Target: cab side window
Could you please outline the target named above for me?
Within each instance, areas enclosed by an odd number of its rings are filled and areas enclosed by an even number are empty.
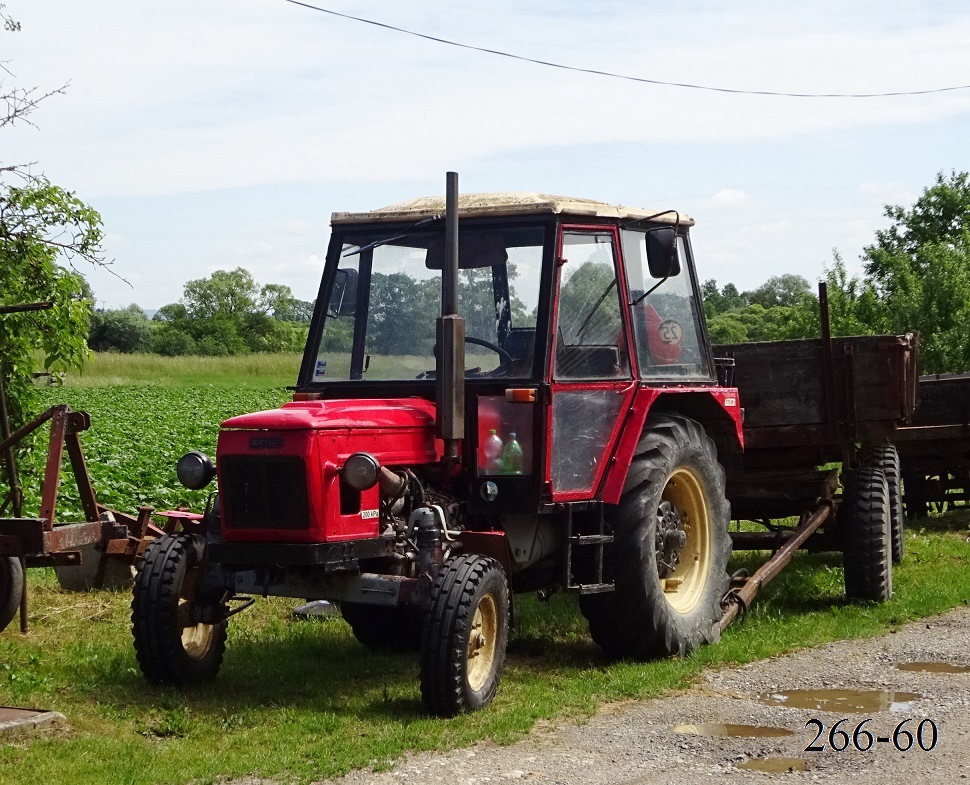
[[[621,241],[630,293],[631,318],[641,378],[709,378],[711,373],[706,352],[702,351],[700,322],[701,304],[694,291],[688,265],[686,244],[682,235],[676,238],[676,247],[680,260],[680,273],[665,280],[651,278],[647,264],[646,231],[621,230]]]

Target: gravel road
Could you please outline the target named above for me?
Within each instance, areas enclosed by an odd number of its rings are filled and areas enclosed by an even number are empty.
[[[506,747],[487,743],[445,753],[423,753],[399,759],[389,771],[375,773],[364,769],[328,783],[335,785],[411,785],[417,783],[463,785],[517,781],[565,785],[679,785],[703,781],[754,783],[780,779],[789,782],[852,782],[858,785],[926,782],[957,783],[970,778],[970,608],[961,608],[939,617],[916,622],[879,638],[840,642],[731,669],[707,673],[692,690],[663,699],[607,705],[586,722],[542,723],[523,741]],[[697,735],[677,725],[740,724],[788,729],[792,735],[758,738]],[[906,731],[916,732],[921,720],[932,719],[939,731],[934,749],[924,752],[916,741],[904,753],[893,746],[894,729],[911,717],[895,741],[906,747]],[[799,693],[781,701],[779,693],[790,690],[840,690],[818,709],[791,706],[805,695]],[[837,730],[848,730],[848,749],[834,752],[827,739],[834,723],[847,719]],[[952,673],[905,670],[898,666],[925,662],[946,663]],[[824,724],[824,752],[806,752],[818,730],[805,724],[814,719]],[[872,748],[864,752],[854,749],[851,738],[858,724],[871,717],[856,740],[866,747],[865,731],[872,731]],[[765,758],[782,770],[773,774],[739,768]],[[924,722],[922,741],[930,747],[932,728]],[[861,709],[850,705],[856,698],[870,704]],[[843,738],[836,733],[834,743],[840,747]]]

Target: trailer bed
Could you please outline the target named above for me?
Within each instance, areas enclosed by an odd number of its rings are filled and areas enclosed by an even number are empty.
[[[741,475],[729,478],[728,493],[735,517],[759,520],[798,515],[834,490],[830,471],[820,468],[827,464],[852,461],[858,446],[892,440],[899,428],[911,420],[917,405],[916,359],[918,350],[918,337],[910,335],[866,336],[720,345],[713,347],[723,373],[723,381],[738,388],[744,414],[745,447]]]

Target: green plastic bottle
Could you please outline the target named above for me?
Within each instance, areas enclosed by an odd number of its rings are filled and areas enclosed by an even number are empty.
[[[511,432],[503,450],[502,457],[502,469],[504,474],[520,475],[523,474],[524,464],[524,454],[515,432]]]

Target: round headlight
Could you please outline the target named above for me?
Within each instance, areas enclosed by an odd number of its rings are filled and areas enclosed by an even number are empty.
[[[355,490],[360,491],[366,490],[374,486],[378,481],[380,474],[380,464],[375,457],[367,453],[360,452],[352,455],[348,458],[343,468],[343,479],[346,484]]]
[[[196,451],[186,453],[177,463],[177,476],[181,484],[188,489],[197,490],[204,488],[215,477],[216,469],[210,458],[203,453]]]

